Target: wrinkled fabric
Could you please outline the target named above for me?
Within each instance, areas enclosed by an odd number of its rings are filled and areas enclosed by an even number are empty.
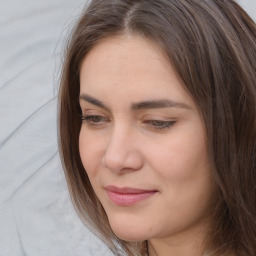
[[[111,255],[104,244],[82,224],[74,211],[69,198],[57,148],[57,95],[62,53],[66,37],[76,19],[84,7],[85,1],[79,0],[47,0],[42,1],[28,0],[14,0],[4,1],[0,0],[0,124],[0,256],[56,256]]]

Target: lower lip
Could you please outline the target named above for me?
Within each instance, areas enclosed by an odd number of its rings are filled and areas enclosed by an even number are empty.
[[[107,191],[107,194],[110,200],[119,206],[129,206],[133,205],[150,197],[157,193],[156,191],[150,191],[139,193],[120,193],[109,191]]]

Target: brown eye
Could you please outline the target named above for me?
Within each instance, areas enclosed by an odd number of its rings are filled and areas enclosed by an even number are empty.
[[[84,120],[87,124],[92,125],[99,125],[104,123],[108,121],[109,120],[105,117],[98,115],[85,115],[87,116],[82,116],[81,118],[83,122]]]
[[[171,127],[176,121],[170,121],[154,120],[148,120],[144,122],[146,124],[151,126],[155,129],[167,129]]]

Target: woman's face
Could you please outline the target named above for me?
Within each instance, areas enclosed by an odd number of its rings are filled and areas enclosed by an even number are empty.
[[[207,211],[210,204],[211,190],[210,168],[208,162],[204,124],[195,103],[176,74],[173,68],[165,59],[158,48],[148,41],[137,36],[119,36],[106,39],[93,48],[83,60],[80,73],[80,102],[83,118],[79,140],[79,147],[82,162],[94,189],[107,214],[111,227],[118,237],[125,240],[138,240],[170,238],[194,231],[200,232],[206,228]]]

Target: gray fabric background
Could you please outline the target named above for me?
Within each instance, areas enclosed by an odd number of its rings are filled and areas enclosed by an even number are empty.
[[[56,129],[56,101],[61,52],[63,48],[64,40],[73,23],[83,8],[85,1],[81,0],[12,0],[6,1],[0,0],[0,256],[62,256],[111,255],[106,248],[80,221],[71,206],[58,156]],[[245,0],[240,2],[255,19],[256,17],[256,0]]]
[[[60,164],[57,149],[56,122],[56,101],[61,52],[65,36],[84,6],[85,1],[79,0],[14,0],[4,1],[0,0],[0,113],[0,256],[72,256],[95,255],[107,255],[106,248],[100,241],[82,225],[71,205],[67,191],[63,174]]]

